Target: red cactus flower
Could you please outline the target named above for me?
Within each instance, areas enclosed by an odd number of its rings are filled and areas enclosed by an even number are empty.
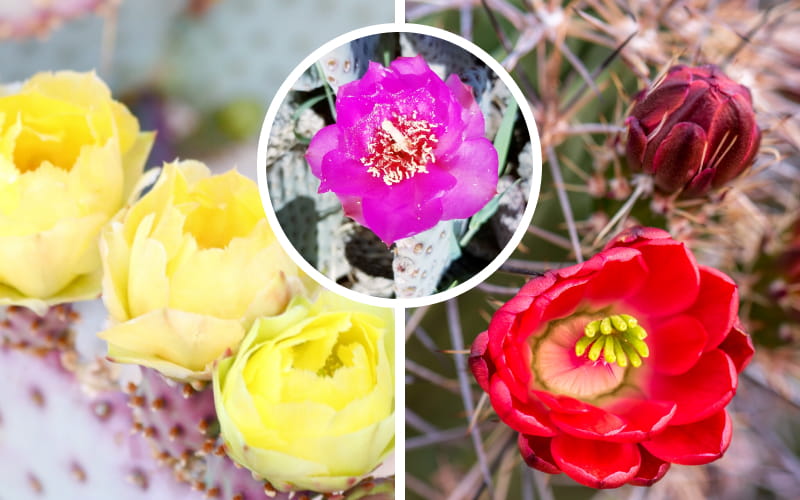
[[[757,125],[748,88],[729,79],[715,66],[690,67],[674,66],[654,87],[639,95],[630,116],[626,121],[628,128],[627,156],[632,168],[651,174],[659,191],[670,194],[683,190],[683,196],[701,196],[711,189],[720,187],[739,175],[751,164],[760,143],[760,131]]]
[[[738,375],[753,355],[752,343],[739,324],[737,286],[721,272],[697,264],[689,249],[660,229],[638,228],[624,232],[587,262],[545,274],[530,281],[494,315],[487,331],[480,334],[473,344],[469,367],[502,421],[519,433],[518,446],[528,466],[550,473],[563,472],[580,483],[597,488],[614,488],[624,484],[649,485],[663,477],[671,463],[692,465],[708,463],[720,457],[730,444],[732,425],[725,408],[735,393]]]

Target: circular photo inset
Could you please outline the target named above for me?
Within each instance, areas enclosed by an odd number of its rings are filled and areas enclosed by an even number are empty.
[[[447,299],[472,287],[495,269],[515,247],[529,223],[539,191],[541,164],[539,141],[532,115],[518,88],[496,61],[466,40],[432,28],[405,24],[375,26],[340,36],[307,58],[284,83],[269,109],[262,131],[259,152],[259,179],[266,210],[283,242],[305,270],[324,284],[379,305],[422,305]]]

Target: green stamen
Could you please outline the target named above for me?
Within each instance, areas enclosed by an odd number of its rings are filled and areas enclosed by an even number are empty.
[[[622,367],[632,366],[637,367],[641,366],[643,358],[649,357],[649,348],[644,340],[647,336],[646,332],[638,323],[638,319],[626,314],[619,314],[605,317],[588,323],[584,330],[584,335],[575,343],[575,354],[581,357],[588,352],[588,358],[593,361],[600,359],[601,354],[606,363],[615,363]]]
[[[317,371],[317,376],[324,377],[333,377],[334,373],[340,368],[344,366],[344,365],[340,359],[335,353],[331,353],[328,357],[324,366]]]

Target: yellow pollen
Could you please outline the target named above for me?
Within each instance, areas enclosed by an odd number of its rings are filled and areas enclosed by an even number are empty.
[[[333,377],[334,373],[340,368],[344,366],[344,365],[340,359],[335,353],[331,353],[328,357],[324,366],[317,371],[317,375],[321,377],[325,376],[329,377]]]
[[[384,120],[381,124],[381,128],[389,134],[396,144],[399,149],[406,152],[410,152],[409,149],[408,140],[397,127],[388,120]]]
[[[592,361],[597,361],[602,354],[604,361],[608,363],[616,363],[622,367],[627,367],[629,363],[634,367],[640,367],[643,359],[649,357],[649,348],[644,340],[647,336],[646,331],[638,323],[638,319],[626,314],[617,314],[589,322],[584,329],[584,335],[575,343],[575,354],[582,357],[588,350],[588,358]]]

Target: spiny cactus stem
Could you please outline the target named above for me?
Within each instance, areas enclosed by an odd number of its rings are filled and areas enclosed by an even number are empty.
[[[583,262],[583,257],[574,217],[569,203],[561,170],[555,151],[552,146],[548,146],[546,150],[549,168],[550,168],[557,194],[560,206],[564,215],[572,248],[578,263]]]
[[[591,245],[596,247],[611,230],[621,221],[627,216],[635,203],[642,195],[652,192],[653,186],[652,178],[644,175],[639,175],[634,178],[632,182],[635,186],[635,190],[631,195],[598,234]]]

